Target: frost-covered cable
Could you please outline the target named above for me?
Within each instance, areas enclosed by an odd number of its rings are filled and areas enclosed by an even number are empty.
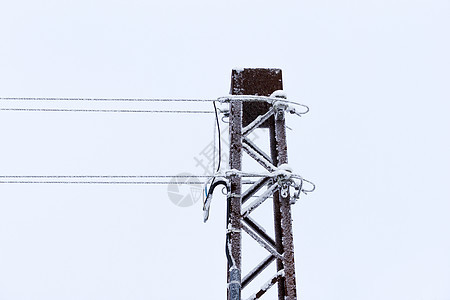
[[[102,102],[100,101],[109,102],[212,102],[217,100],[215,99],[179,99],[157,98],[154,99],[150,98],[52,98],[20,97],[4,97],[0,99],[2,101],[87,101],[85,102],[91,101],[95,101]]]
[[[9,111],[32,112],[89,112],[112,113],[171,113],[202,114],[210,114],[214,113],[213,111],[197,110],[135,110],[113,109],[64,109],[42,108],[0,108],[0,111]]]
[[[210,176],[203,175],[197,176],[199,175],[0,175],[0,178],[16,178],[14,179],[23,178],[44,178],[48,179],[53,178],[53,179],[64,178],[136,178],[192,178],[209,178]]]
[[[196,185],[200,185],[204,183],[204,180],[200,181],[191,181],[197,179],[207,179],[209,176],[181,175],[0,175],[0,184],[139,184],[156,185],[160,184],[169,185],[177,185],[181,184]],[[167,179],[169,178],[174,179],[178,178],[191,179],[188,181],[183,182],[175,181],[155,181],[143,180],[146,179]],[[111,181],[112,179],[122,179],[122,181]],[[135,179],[132,181],[123,181],[125,179]],[[135,181],[139,179],[144,179],[141,181]]]
[[[305,113],[310,109],[306,105],[284,99],[278,97],[270,96],[272,97],[249,95],[226,95],[228,96],[223,96],[216,99],[189,99],[183,98],[179,99],[163,98],[81,98],[59,97],[0,97],[0,101],[33,101],[37,102],[60,101],[65,101],[98,102],[213,102],[217,101],[222,102],[229,102],[230,100],[245,101],[262,101],[272,103],[275,101],[281,101],[287,103],[304,107],[308,110]]]
[[[216,119],[214,119],[213,132],[213,164],[212,169],[213,175],[216,171],[216,129],[217,131],[216,124]],[[217,119],[217,115],[216,113],[216,117]],[[216,111],[217,113],[217,110]]]
[[[105,184],[112,185],[114,184],[123,185],[127,184],[132,185],[157,185],[161,184],[166,185],[199,185],[203,183],[199,182],[173,182],[151,181],[20,181],[16,180],[10,181],[0,180],[0,184]]]
[[[215,101],[213,103],[215,115],[217,128],[218,136],[218,156],[219,154],[218,161],[218,166],[216,172],[219,172],[221,165],[221,133],[219,121],[218,116],[217,109]],[[215,143],[214,145],[214,150],[215,148]]]

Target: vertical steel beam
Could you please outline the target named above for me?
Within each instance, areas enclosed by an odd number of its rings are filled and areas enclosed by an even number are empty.
[[[227,248],[229,260],[228,263],[228,300],[240,300],[241,282],[241,179],[239,175],[232,175],[230,179],[230,192],[227,199],[228,203],[227,212],[228,218],[227,223]],[[241,170],[242,156],[242,102],[234,99],[230,104],[230,125],[229,129],[230,143],[230,169]]]
[[[276,249],[279,253],[283,253],[284,261],[277,260],[277,267],[278,271],[284,269],[285,275],[279,282],[278,289],[279,300],[292,300],[297,299],[296,288],[294,253],[294,249],[292,227],[292,221],[289,194],[284,198],[279,191],[274,193],[274,212]],[[275,111],[275,118],[269,123],[272,160],[277,167],[288,162],[285,119],[285,115],[283,110]]]

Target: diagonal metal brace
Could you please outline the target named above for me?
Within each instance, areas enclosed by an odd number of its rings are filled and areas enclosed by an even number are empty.
[[[264,248],[270,253],[277,258],[277,259],[282,260],[284,259],[282,254],[278,253],[274,248],[262,239],[250,229],[247,225],[243,224],[242,225],[242,229],[254,239]]]
[[[274,109],[275,108],[271,107],[268,112],[263,115],[258,116],[255,120],[253,120],[250,124],[243,128],[242,132],[242,136],[246,136],[250,133],[255,129],[257,128],[262,124],[274,114]]]
[[[259,154],[259,153],[246,143],[242,143],[242,147],[247,154],[249,155],[265,168],[269,171],[272,172],[278,169],[274,166],[272,162],[268,160],[263,156]]]
[[[260,263],[242,279],[242,289],[246,287],[250,282],[264,270],[275,260],[275,256],[271,255],[270,255]]]
[[[246,299],[249,300],[253,300],[261,298],[272,286],[280,280],[285,277],[285,275],[284,270],[280,270],[267,282],[264,285],[256,294],[254,294],[248,298]]]
[[[254,143],[249,139],[245,137],[243,139],[243,143],[247,144],[251,148],[257,153],[268,161],[273,164],[271,157],[262,150]]]
[[[273,183],[266,191],[253,202],[244,209],[242,213],[242,217],[244,218],[248,216],[252,211],[258,207],[268,198],[276,191],[279,187],[278,183]]]
[[[243,217],[243,222],[244,222],[256,233],[263,239],[273,247],[275,248],[276,247],[276,243],[266,232],[258,223],[248,216],[244,218]]]
[[[246,202],[267,183],[270,179],[269,177],[263,177],[256,182],[250,187],[242,194],[242,204],[244,204]]]

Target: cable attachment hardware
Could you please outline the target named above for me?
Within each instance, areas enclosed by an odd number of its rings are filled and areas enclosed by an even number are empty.
[[[289,196],[289,184],[287,182],[283,182],[280,187],[280,191],[283,198],[285,198]]]
[[[283,120],[284,118],[284,114],[288,107],[288,103],[287,103],[283,101],[276,101],[276,99],[273,103],[275,119],[278,120]],[[285,99],[287,99],[287,96],[285,92],[281,90],[277,90],[270,95],[270,98]]]
[[[227,123],[229,123],[230,110],[229,105],[228,103],[220,102],[219,103],[221,106],[217,108],[218,112],[223,116],[221,118],[222,122]]]
[[[284,113],[287,112],[300,116],[309,112],[309,107],[305,105],[301,104],[296,104],[305,108],[304,112],[297,109],[297,108],[290,104],[292,103],[288,101],[286,101],[287,97],[286,93],[282,90],[277,90],[271,94],[270,98],[279,99],[281,99],[278,101],[276,100],[272,103],[275,111],[275,119],[280,120],[284,119]]]
[[[203,206],[204,222],[208,221],[211,202],[214,190],[218,185],[224,185],[227,191],[228,194],[230,190],[229,183],[228,179],[222,176],[217,176],[219,177],[214,177],[210,180],[205,183],[205,187],[204,188],[205,192],[204,197]],[[211,183],[208,190],[207,186],[210,181]]]
[[[281,164],[275,172],[274,170],[274,178],[280,188],[280,193],[283,198],[287,198],[289,195],[289,187],[291,184],[292,168],[287,164]]]
[[[299,198],[301,193],[307,194],[309,192],[313,192],[315,189],[315,185],[311,182],[305,179],[298,175],[293,174],[292,169],[288,164],[281,164],[277,170],[273,172],[273,178],[278,184],[280,188],[281,197],[286,198],[290,195],[290,204],[295,204]],[[303,186],[304,181],[308,183],[312,186],[310,189],[304,189]],[[294,188],[293,189],[293,193],[290,193],[290,187]]]

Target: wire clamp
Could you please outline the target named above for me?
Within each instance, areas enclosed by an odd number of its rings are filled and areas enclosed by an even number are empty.
[[[289,197],[290,201],[290,204],[295,204],[299,198],[301,193],[306,194],[315,190],[315,185],[311,182],[305,179],[298,175],[293,174],[292,169],[288,164],[281,164],[277,170],[273,172],[273,178],[278,184],[280,188],[281,197],[285,198]],[[304,189],[303,186],[304,182],[309,183],[312,187],[309,189]],[[293,187],[294,191],[291,194],[289,188]]]
[[[304,112],[297,109],[297,108],[291,105],[289,101],[287,101],[287,95],[281,90],[277,90],[271,94],[270,98],[279,99],[281,100],[274,100],[272,104],[275,110],[275,118],[278,120],[283,120],[284,118],[284,114],[285,112],[289,112],[291,114],[295,114],[301,117],[301,115],[305,114],[309,112],[309,107],[306,107],[308,106],[302,104],[301,106],[305,108]]]

